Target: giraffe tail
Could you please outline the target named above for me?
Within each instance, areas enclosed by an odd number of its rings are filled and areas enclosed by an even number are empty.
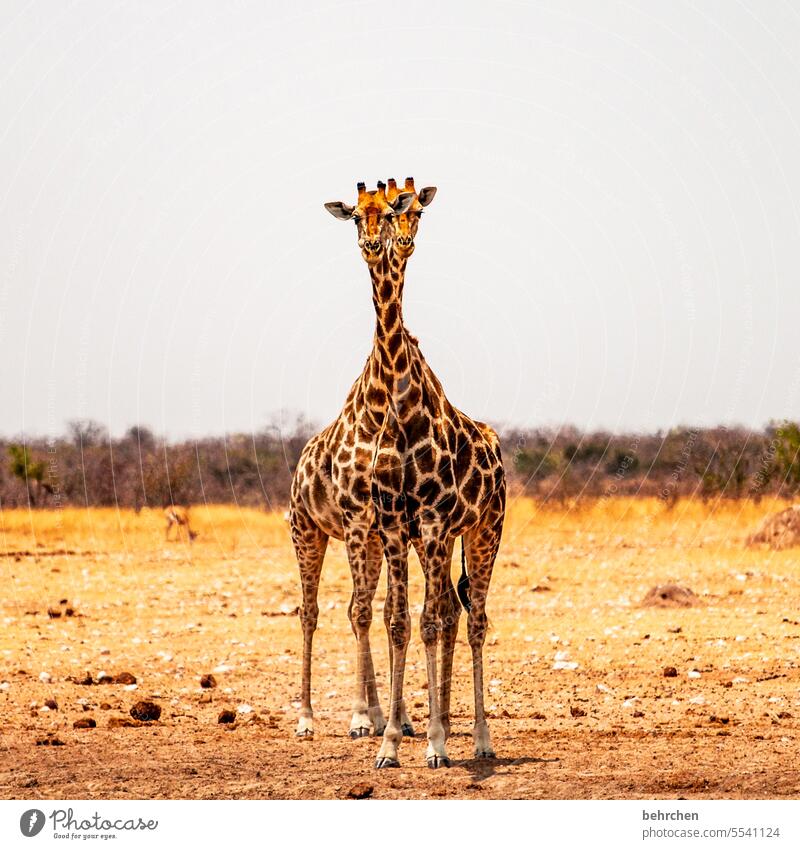
[[[462,535],[461,540],[461,574],[458,581],[457,588],[457,594],[460,602],[465,611],[469,612],[471,608],[470,593],[470,580],[467,572],[464,540]]]

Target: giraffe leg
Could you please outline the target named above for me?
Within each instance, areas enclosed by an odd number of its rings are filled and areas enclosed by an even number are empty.
[[[386,722],[381,708],[377,690],[377,683],[372,658],[370,654],[367,685],[368,713],[373,726],[373,732],[376,737],[384,733]],[[380,538],[377,534],[370,537],[368,541],[368,572],[372,589],[373,599],[378,585],[383,557],[383,546]]]
[[[454,652],[458,630],[461,607],[450,576],[448,572],[443,602],[443,614],[441,641],[441,660],[439,702],[440,713],[445,735],[445,740],[449,738],[451,729],[450,716],[451,689]],[[448,558],[448,565],[452,558],[452,546]]]
[[[475,723],[473,732],[475,758],[495,758],[485,714],[483,678],[483,650],[488,622],[485,610],[486,601],[494,563],[498,551],[504,516],[505,493],[503,487],[495,496],[486,512],[480,525],[466,533],[464,537],[470,581],[470,608],[467,619],[468,640],[472,651],[475,707]]]
[[[369,680],[375,681],[369,639],[369,632],[372,616],[372,601],[375,591],[375,587],[369,577],[369,566],[368,549],[369,525],[351,521],[345,529],[345,540],[353,581],[353,591],[348,613],[357,644],[356,680],[353,704],[353,715],[350,727],[350,736],[354,738],[369,736],[372,732],[374,727],[370,717],[367,699]]]
[[[407,554],[407,544],[405,540],[392,538],[389,542],[384,538],[384,549],[387,561],[387,570],[389,584],[386,603],[389,608],[388,624],[391,646],[391,693],[389,715],[382,742],[376,761],[376,768],[399,767],[398,750],[403,737],[402,721],[403,707],[403,685],[407,650],[411,628],[407,592],[408,573]]]
[[[440,696],[441,690],[437,654],[442,633],[444,602],[446,595],[446,586],[450,581],[449,571],[450,563],[448,556],[452,550],[452,544],[447,541],[442,542],[434,537],[429,539],[426,544],[425,573],[425,596],[420,624],[421,635],[425,650],[428,683],[429,721],[427,733],[428,743],[426,758],[429,767],[433,769],[451,765],[446,750],[446,735],[441,713]],[[433,532],[438,536],[439,532]]]
[[[389,680],[392,681],[393,667],[393,646],[391,630],[391,608],[387,597],[387,602],[384,607],[384,619],[388,640],[389,670]],[[403,697],[400,707],[400,719],[402,736],[415,738],[416,734],[412,722],[407,712],[405,700]]]
[[[391,608],[388,602],[388,594],[389,588],[387,575],[387,602],[384,608],[384,623],[387,630],[389,662],[390,671],[389,675],[391,681],[393,664],[393,645],[390,626],[391,618]],[[416,735],[411,719],[407,712],[405,699],[401,699],[401,728],[403,736],[414,738]],[[415,539],[413,544],[424,571],[424,548],[419,539]]]
[[[301,704],[300,715],[295,734],[299,737],[313,737],[313,713],[311,705],[311,665],[313,636],[316,629],[319,609],[317,601],[320,575],[328,538],[302,511],[293,510],[291,529],[293,541],[299,566],[302,586],[303,600],[300,616],[303,632],[303,654]]]
[[[356,698],[354,704],[354,711],[349,730],[350,736],[355,739],[373,734],[378,737],[384,733],[386,723],[378,699],[376,679],[368,634],[372,616],[372,605],[379,580],[383,551],[380,538],[374,533],[367,540],[365,577],[367,597],[369,608],[369,621],[366,626],[366,633],[359,638],[357,622],[353,619],[353,610],[355,602],[355,592],[351,600],[349,612],[352,626],[357,638],[358,651],[363,653],[363,679],[359,678],[359,666],[357,661]]]

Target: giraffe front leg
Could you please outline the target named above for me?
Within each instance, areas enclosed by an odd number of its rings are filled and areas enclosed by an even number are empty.
[[[364,552],[363,571],[357,581],[354,574],[354,591],[348,612],[357,643],[357,663],[356,686],[352,717],[349,730],[350,737],[354,739],[383,734],[386,724],[378,701],[377,688],[369,636],[372,618],[372,606],[379,579],[382,556],[382,546],[379,538],[374,535],[369,537]],[[361,557],[360,534],[356,532],[351,542],[354,556]]]
[[[442,615],[446,593],[445,587],[450,581],[449,571],[448,546],[440,543],[430,543],[426,549],[425,578],[426,582],[424,603],[420,626],[423,643],[425,647],[428,684],[429,720],[427,735],[428,743],[426,758],[429,768],[436,769],[443,766],[450,767],[450,760],[446,751],[446,735],[440,702],[441,686],[437,661],[438,648],[442,633],[443,619]]]
[[[402,721],[403,703],[403,686],[407,649],[410,638],[411,626],[407,595],[407,558],[404,542],[386,547],[389,590],[387,594],[387,603],[390,607],[389,630],[391,645],[391,695],[388,721],[384,732],[381,746],[375,764],[376,768],[399,767],[398,750],[403,737]]]
[[[311,666],[313,637],[317,626],[318,614],[318,589],[321,570],[328,539],[326,535],[314,528],[303,530],[297,526],[292,533],[299,565],[302,586],[303,602],[300,617],[303,633],[303,654],[301,700],[300,715],[295,733],[297,737],[312,738],[314,733],[311,699]]]
[[[387,599],[384,609],[384,622],[387,634],[388,642],[389,672],[389,681],[392,682],[393,668],[393,645],[391,629],[391,617],[390,588],[387,580]],[[402,698],[400,708],[400,720],[402,736],[414,738],[416,736],[412,722],[407,712],[405,700]]]
[[[353,711],[349,732],[351,738],[355,739],[371,736],[374,726],[370,714],[367,699],[369,686],[374,686],[374,676],[369,639],[369,632],[372,616],[372,603],[375,587],[370,581],[368,565],[368,524],[351,520],[345,531],[345,540],[353,581],[353,592],[348,610],[351,626],[356,639],[356,675]]]
[[[377,689],[377,684],[371,652],[367,659],[367,679],[366,683],[368,710],[368,715],[373,728],[374,736],[382,736],[386,726],[386,721],[380,706]],[[379,581],[383,554],[383,547],[379,536],[376,534],[369,537],[367,551],[367,564],[368,582],[373,602]]]

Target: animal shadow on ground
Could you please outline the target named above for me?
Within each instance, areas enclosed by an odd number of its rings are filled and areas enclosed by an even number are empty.
[[[509,768],[526,764],[560,762],[559,758],[526,757],[517,758],[507,758],[497,757],[492,759],[486,758],[476,758],[453,762],[452,767],[465,769],[470,775],[474,781],[482,781],[499,774],[509,774],[509,769],[500,769],[499,773],[497,768]]]

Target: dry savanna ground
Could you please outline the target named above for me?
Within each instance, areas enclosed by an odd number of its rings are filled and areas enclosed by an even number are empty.
[[[315,740],[293,738],[300,678],[299,586],[286,526],[281,516],[231,507],[195,508],[196,542],[165,542],[161,511],[75,510],[0,513],[0,550],[5,586],[0,614],[0,797],[9,798],[318,798],[338,797],[595,798],[800,797],[800,571],[797,551],[745,550],[744,537],[780,503],[678,504],[669,510],[657,500],[607,500],[579,507],[542,508],[524,499],[512,503],[488,607],[493,626],[486,647],[488,702],[497,761],[477,762],[471,756],[472,701],[469,651],[463,617],[454,674],[453,766],[434,772],[425,768],[425,663],[415,621],[405,693],[419,737],[403,742],[400,769],[377,771],[372,767],[379,740],[348,738],[355,647],[346,614],[350,584],[343,546],[332,542],[324,568],[314,670]],[[648,589],[671,582],[692,588],[698,599],[691,608],[641,606]],[[385,705],[387,662],[381,590],[372,632],[380,689]],[[162,707],[158,721],[135,722],[129,710],[142,699]],[[411,556],[411,598],[416,619],[421,601],[419,565]],[[236,722],[221,725],[217,718],[226,709],[236,712]],[[212,674],[218,686],[203,689],[200,678]]]

